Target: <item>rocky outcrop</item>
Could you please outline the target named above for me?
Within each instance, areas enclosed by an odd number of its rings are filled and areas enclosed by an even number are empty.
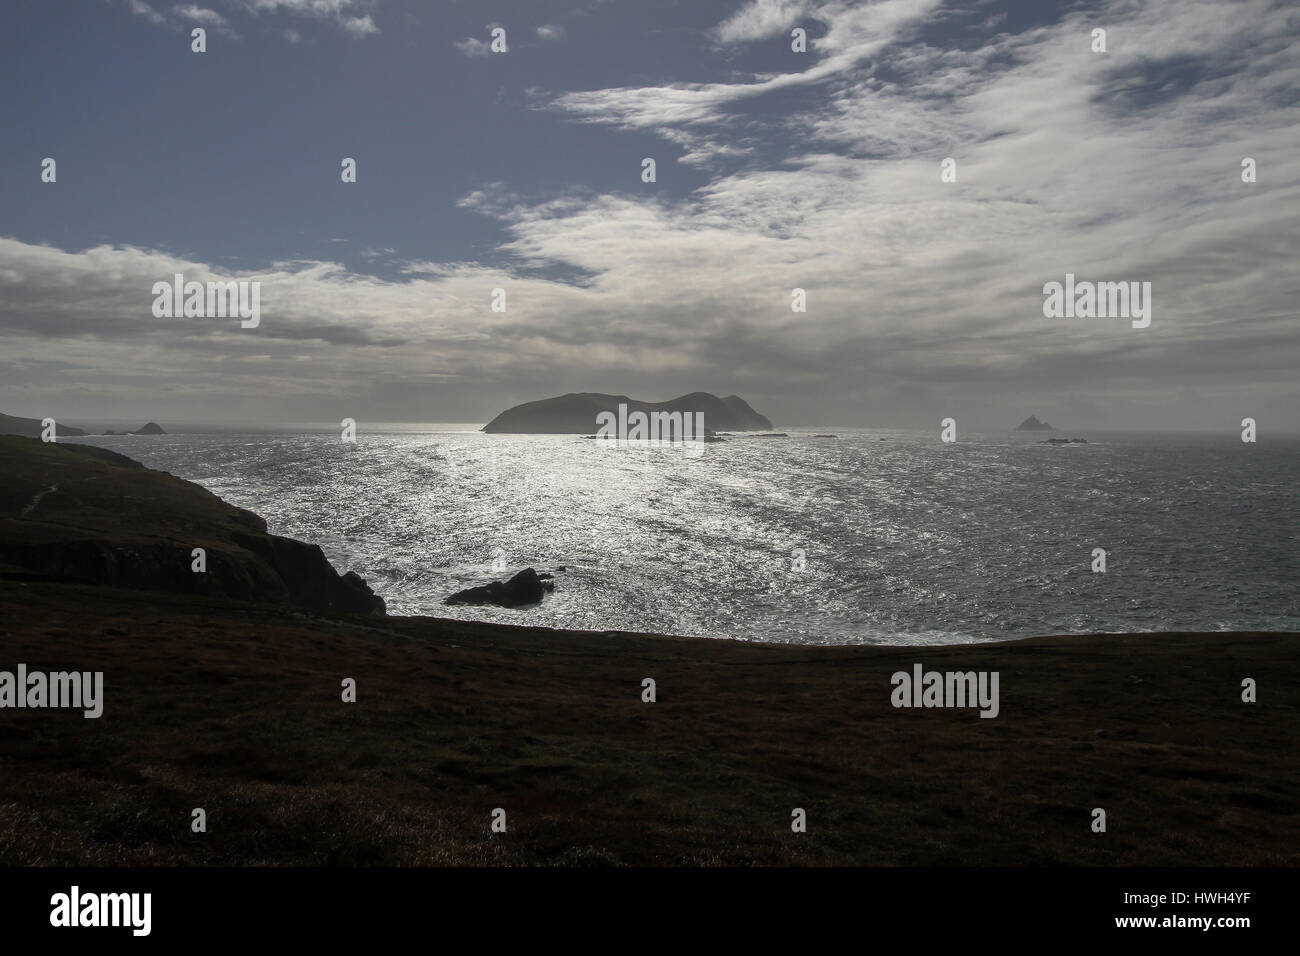
[[[772,429],[772,423],[735,395],[723,399],[709,393],[697,392],[664,402],[653,403],[636,400],[625,396],[596,393],[574,393],[515,406],[501,413],[484,427],[482,431],[491,433],[588,434],[598,427],[597,416],[604,412],[618,414],[619,406],[625,405],[629,414],[638,411],[647,413],[703,413],[706,431],[759,431]]]
[[[554,589],[550,574],[540,575],[531,567],[522,570],[504,582],[494,581],[486,585],[474,587],[457,592],[445,599],[444,603],[450,605],[465,604],[476,605],[491,604],[509,608],[538,603],[542,600],[545,591]]]
[[[384,614],[386,604],[354,572],[340,577],[318,546],[268,533],[265,520],[254,513],[231,506],[198,485],[144,467],[125,456],[89,445],[45,443],[28,438],[0,437],[0,576],[12,578],[49,578],[112,587],[171,591],[294,606],[320,612]]]
[[[235,541],[249,552],[260,557],[275,573],[283,585],[286,596],[278,599],[312,609],[364,614],[385,614],[385,601],[371,590],[364,580],[353,571],[341,577],[330,564],[319,546],[280,536],[262,533],[235,535]]]

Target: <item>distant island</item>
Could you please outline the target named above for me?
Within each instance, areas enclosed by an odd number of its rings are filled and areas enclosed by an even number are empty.
[[[136,431],[118,432],[111,430],[106,430],[103,434],[107,436],[120,435],[162,435],[167,433],[159,425],[153,422],[149,422]]]
[[[499,414],[481,430],[488,433],[542,434],[589,434],[597,427],[597,416],[603,412],[617,414],[620,404],[627,406],[628,412],[703,413],[707,431],[764,431],[773,429],[771,421],[755,411],[740,397],[733,395],[721,398],[707,392],[696,392],[668,401],[655,403],[636,400],[625,396],[596,393],[571,393],[561,396],[517,405]]]
[[[14,435],[24,437],[40,438],[43,434],[42,419],[26,418],[0,414],[0,435]],[[137,430],[119,432],[108,429],[102,433],[106,436],[133,435],[163,435],[167,433],[155,422],[148,422]],[[89,434],[84,430],[55,421],[55,437],[80,437]]]
[[[1031,415],[1020,424],[1015,430],[1055,430],[1050,424],[1038,420],[1035,415]]]

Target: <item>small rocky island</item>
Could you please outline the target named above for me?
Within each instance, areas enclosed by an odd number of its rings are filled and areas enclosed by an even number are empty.
[[[451,605],[467,604],[472,605],[490,604],[510,608],[535,604],[541,601],[545,592],[553,590],[554,584],[550,573],[540,574],[530,567],[522,570],[504,582],[498,580],[487,584],[458,591],[444,600],[444,604]]]
[[[1055,430],[1051,425],[1043,421],[1038,420],[1033,414],[1016,427],[1016,431],[1023,430]]]

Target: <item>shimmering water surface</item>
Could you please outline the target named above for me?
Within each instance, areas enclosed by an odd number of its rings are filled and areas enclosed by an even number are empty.
[[[469,425],[362,427],[356,445],[341,443],[337,429],[88,438],[204,486],[226,500],[265,516],[271,531],[320,544],[336,568],[360,572],[388,602],[389,611],[582,629],[611,629],[807,643],[941,643],[1074,632],[1299,628],[1300,532],[1296,487],[1300,441],[1280,438],[1244,445],[1233,432],[1217,438],[1071,432],[1089,445],[1039,445],[1042,433],[969,434],[950,446],[930,432],[838,430],[834,439],[796,431],[787,439],[738,436],[691,458],[679,448],[609,447],[572,436],[485,435]],[[443,606],[441,600],[456,589],[502,577],[491,569],[498,548],[510,569],[567,567],[542,605],[518,610]],[[1092,551],[1107,550],[1107,573],[1092,573]]]

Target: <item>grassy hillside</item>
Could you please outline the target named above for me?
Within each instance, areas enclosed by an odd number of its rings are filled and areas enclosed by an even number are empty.
[[[938,649],[804,648],[467,624],[423,618],[320,618],[227,601],[42,582],[0,582],[0,666],[105,671],[105,716],[95,721],[67,711],[0,710],[0,864],[1289,864],[1300,863],[1299,736],[1300,647],[1294,634],[1096,636]],[[999,670],[1002,714],[989,721],[972,710],[897,710],[890,706],[890,674],[920,661],[928,668]],[[1239,702],[1243,676],[1259,681],[1260,703]],[[1108,833],[1090,832],[1090,811],[1099,805],[1108,812]],[[208,833],[189,832],[193,807],[208,811]],[[793,807],[808,811],[808,833],[790,832]],[[507,833],[488,832],[494,807],[507,810]],[[643,677],[657,680],[658,702],[641,702]],[[357,703],[339,699],[344,677],[358,681]]]

